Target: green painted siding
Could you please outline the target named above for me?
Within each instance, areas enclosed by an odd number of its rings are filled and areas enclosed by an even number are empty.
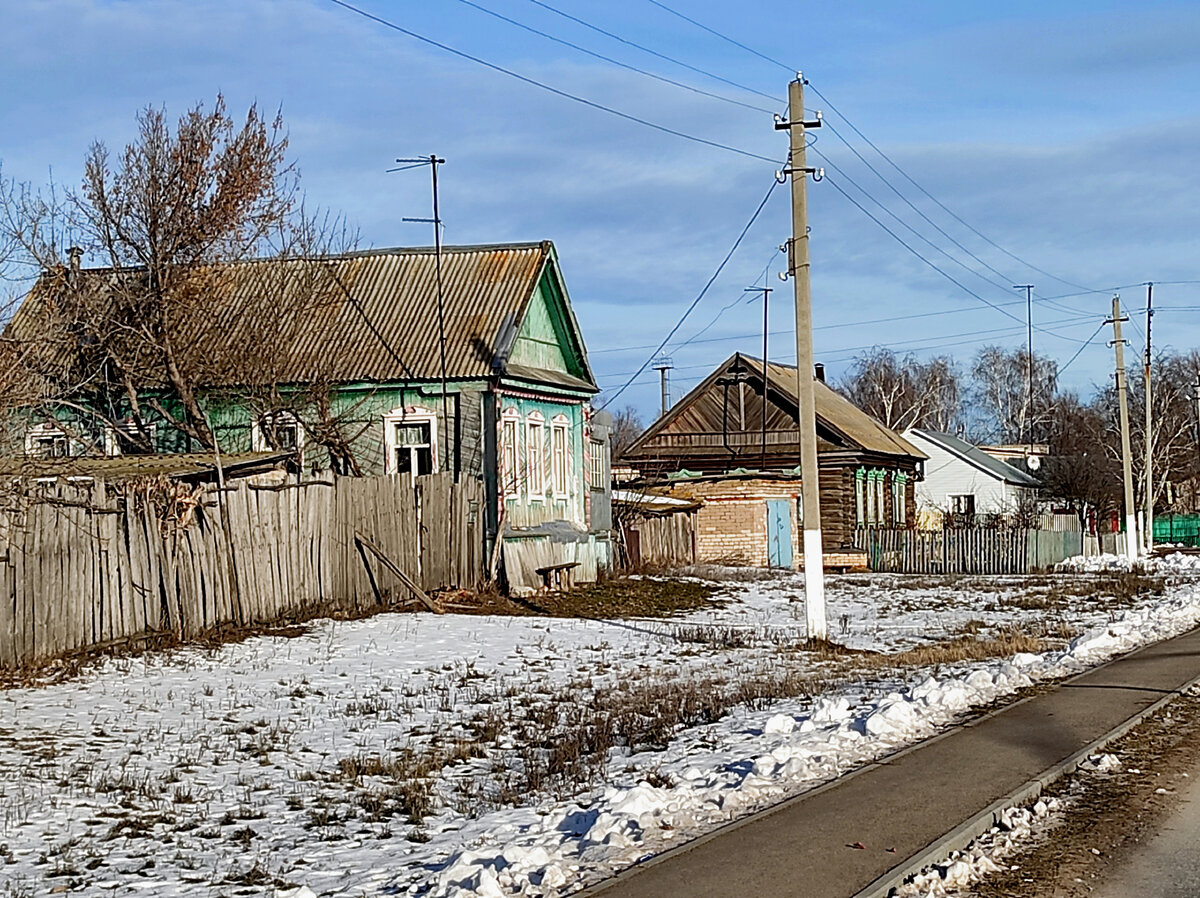
[[[506,524],[510,527],[520,529],[552,521],[567,521],[581,526],[585,525],[586,474],[583,452],[583,404],[579,401],[553,400],[525,395],[502,393],[499,397],[499,415],[497,441],[501,480],[504,484]],[[555,490],[555,461],[554,432],[560,425],[565,431],[565,465],[563,490]],[[516,439],[510,446],[505,434]],[[509,470],[515,457],[516,471]]]
[[[564,298],[549,270],[541,278],[537,289],[531,299],[510,355],[510,363],[519,365],[566,373],[578,377],[586,377],[586,372],[572,344],[571,330]]]

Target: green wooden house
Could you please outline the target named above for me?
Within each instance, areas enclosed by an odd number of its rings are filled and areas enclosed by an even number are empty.
[[[343,473],[408,476],[447,471],[485,483],[487,553],[501,536],[509,586],[519,593],[537,587],[536,567],[573,562],[585,580],[610,561],[609,416],[589,405],[597,389],[552,242],[444,247],[380,249],[314,259],[264,259],[225,266],[211,281],[211,294],[187,332],[205,385],[200,398],[222,451],[230,453],[293,451],[303,473],[333,467]],[[143,408],[140,423],[130,421],[128,403],[119,390],[103,401],[86,392],[64,395],[51,385],[37,414],[26,418],[15,449],[34,455],[108,455],[152,448],[159,453],[191,452],[199,448],[165,418]],[[39,357],[39,370],[78,370],[88,346],[70,338],[70,322],[54,322],[55,291],[122,276],[108,269],[68,269],[42,279],[9,325],[5,336],[17,344],[46,346],[45,333],[54,332],[54,365]],[[142,388],[152,398],[156,387],[151,376]]]

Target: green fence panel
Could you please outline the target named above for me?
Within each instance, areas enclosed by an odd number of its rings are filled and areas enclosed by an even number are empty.
[[[1161,515],[1154,518],[1153,527],[1153,534],[1155,543],[1168,543],[1181,544],[1194,547],[1200,546],[1200,515]]]

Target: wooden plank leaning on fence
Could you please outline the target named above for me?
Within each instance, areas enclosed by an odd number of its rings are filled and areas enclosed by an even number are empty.
[[[413,595],[420,602],[430,611],[437,614],[443,613],[433,600],[421,589],[413,579],[406,574],[369,538],[359,532],[355,532],[355,540],[361,550],[365,549],[375,556],[388,570],[392,572]],[[376,586],[376,596],[382,604],[382,599]],[[366,565],[366,560],[364,555],[364,565]],[[368,575],[370,575],[370,570],[368,565]],[[375,581],[372,576],[372,586]]]

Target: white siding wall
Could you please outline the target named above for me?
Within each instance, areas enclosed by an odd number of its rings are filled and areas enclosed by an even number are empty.
[[[1015,509],[1027,488],[1007,484],[1002,480],[981,470],[944,449],[940,445],[924,439],[918,434],[910,432],[904,436],[930,457],[925,463],[925,479],[916,484],[916,496],[919,510],[929,508],[946,510],[950,508],[950,495],[973,494],[975,498],[975,511],[979,514],[1007,513]]]

